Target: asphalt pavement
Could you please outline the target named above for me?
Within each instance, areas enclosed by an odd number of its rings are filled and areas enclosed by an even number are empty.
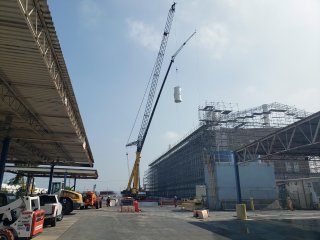
[[[67,216],[54,227],[47,226],[41,234],[33,239],[38,240],[82,240],[87,239],[142,240],[175,240],[179,239],[190,240],[196,239],[207,240],[211,239],[220,240],[231,239],[236,240],[251,239],[260,240],[273,239],[285,240],[292,239],[315,239],[320,240],[320,211],[262,211],[248,212],[249,219],[245,221],[236,219],[235,212],[211,212],[209,218],[205,220],[197,219],[192,216],[192,212],[184,211],[170,206],[160,207],[146,207],[139,213],[121,213],[117,207],[105,207],[98,209],[77,210],[71,215]]]

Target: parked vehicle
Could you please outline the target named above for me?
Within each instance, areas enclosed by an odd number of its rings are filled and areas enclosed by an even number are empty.
[[[70,190],[61,190],[59,196],[59,200],[63,206],[63,210],[66,215],[71,213],[74,209],[79,209],[84,207],[84,203],[82,195],[80,193]]]
[[[61,182],[53,182],[52,185],[52,193],[57,194],[59,198],[59,200],[63,207],[63,214],[66,215],[70,214],[74,209],[78,209],[83,207],[84,205],[83,199],[81,194],[77,192],[72,190],[68,190],[64,189],[64,184]]]
[[[93,191],[88,191],[83,194],[84,202],[84,208],[88,209],[86,208],[90,207],[92,208],[95,207],[97,209],[102,207],[102,198],[96,195],[97,194]]]
[[[57,221],[61,221],[63,218],[62,204],[59,201],[57,195],[51,194],[44,194],[46,195],[39,195],[40,201],[41,210],[42,208],[45,212],[45,224],[49,224],[53,227],[55,227]]]
[[[44,210],[40,209],[40,201],[38,196],[35,197],[25,196],[16,200],[5,205],[0,207],[0,239],[13,240],[22,238],[29,239],[43,231],[44,215],[45,215]],[[11,198],[9,193],[7,200]],[[3,197],[5,196],[2,194],[0,195]]]

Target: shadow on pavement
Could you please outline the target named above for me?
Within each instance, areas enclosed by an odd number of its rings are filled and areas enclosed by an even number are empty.
[[[228,238],[234,240],[244,240],[248,239],[263,240],[271,239],[274,240],[299,240],[303,239],[318,240],[320,239],[320,219],[304,219],[276,220],[250,220],[244,221],[240,220],[216,221],[188,222],[191,224],[201,228],[205,229],[214,233]]]

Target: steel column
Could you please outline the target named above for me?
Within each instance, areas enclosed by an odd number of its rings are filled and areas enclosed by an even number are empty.
[[[54,161],[51,165],[50,174],[49,179],[48,194],[51,194],[52,190],[52,182],[54,171],[54,164],[55,166]]]
[[[240,180],[239,171],[238,161],[238,157],[237,153],[234,153],[234,164],[235,176],[236,184],[237,198],[237,202],[239,205],[242,201],[241,192]]]
[[[67,173],[65,171],[64,176],[64,189],[66,187],[67,179]]]
[[[0,190],[1,188],[5,169],[5,165],[9,149],[10,142],[11,138],[9,137],[5,137],[3,141],[3,144],[1,153],[0,164]]]
[[[74,186],[73,187],[75,192],[76,188],[76,180],[77,178],[75,176],[74,181]]]

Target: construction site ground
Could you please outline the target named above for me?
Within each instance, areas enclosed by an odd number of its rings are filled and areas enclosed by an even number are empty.
[[[298,239],[320,239],[320,211],[297,211],[281,210],[248,212],[248,220],[237,220],[235,211],[210,212],[209,218],[205,220],[194,218],[192,212],[183,210],[171,206],[157,207],[144,207],[140,213],[120,213],[118,207],[108,207],[104,206],[100,209],[75,210],[73,214],[64,217],[62,221],[57,223],[57,227],[45,227],[44,232],[33,239],[38,240],[52,240],[56,239],[61,240],[103,239],[132,240],[173,240],[182,239],[187,240],[195,239],[210,240],[214,239],[221,240],[231,239],[235,240],[252,239],[281,239],[289,239],[293,240]]]

